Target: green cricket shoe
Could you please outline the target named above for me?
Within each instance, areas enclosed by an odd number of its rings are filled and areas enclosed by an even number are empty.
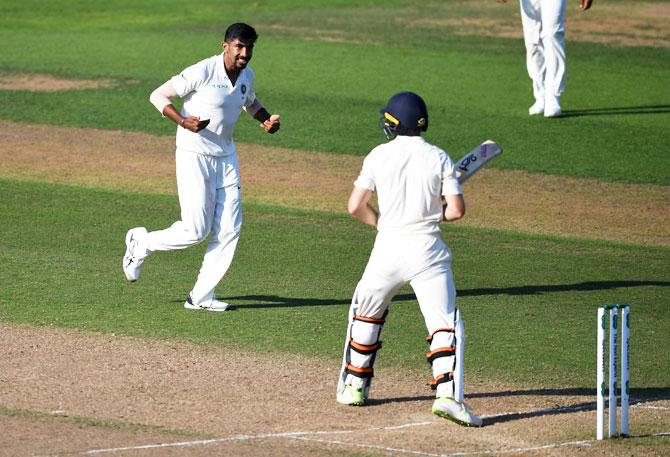
[[[345,405],[354,406],[363,406],[366,400],[363,388],[358,388],[345,384],[342,390],[338,392],[336,398],[337,402]]]
[[[482,419],[474,414],[466,404],[459,402],[452,398],[448,397],[439,397],[434,402],[432,408],[432,412],[436,415],[466,427],[481,427],[483,423]]]

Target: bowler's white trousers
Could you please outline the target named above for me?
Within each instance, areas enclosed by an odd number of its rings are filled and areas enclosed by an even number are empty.
[[[348,328],[351,329],[354,315],[379,319],[383,318],[388,311],[392,298],[400,288],[408,282],[415,293],[429,336],[439,329],[456,327],[457,314],[456,305],[456,293],[451,266],[451,252],[438,233],[431,235],[409,235],[389,234],[379,232],[367,265],[362,277],[358,284],[350,307]],[[453,374],[457,380],[456,390],[462,392],[462,362],[459,358],[457,370],[461,372]],[[455,388],[450,382],[438,386],[437,396],[447,396],[442,392]],[[433,364],[434,376],[444,372],[444,367],[439,364]],[[345,351],[351,336],[348,333],[345,344]],[[346,362],[346,352],[343,361],[343,367]]]
[[[148,236],[148,251],[165,251],[183,249],[203,241],[207,236],[211,235],[197,280],[190,294],[193,304],[207,305],[214,297],[214,290],[228,269],[233,259],[242,224],[241,196],[238,162],[236,153],[228,157],[215,157],[177,149],[176,154],[176,169],[178,192],[182,218],[167,229],[150,232]]]
[[[566,4],[566,0],[520,0],[521,15],[526,49],[526,60],[528,73],[533,82],[533,91],[536,100],[544,100],[545,95],[550,96],[558,96],[563,92],[566,79],[565,33],[564,24]]]

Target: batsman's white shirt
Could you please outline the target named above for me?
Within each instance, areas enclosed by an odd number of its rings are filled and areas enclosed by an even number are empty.
[[[185,100],[181,112],[182,117],[199,116],[201,120],[210,119],[209,125],[200,132],[195,133],[178,126],[176,140],[177,149],[213,156],[229,156],[235,153],[235,147],[232,137],[233,132],[241,111],[255,102],[254,79],[254,71],[247,67],[241,71],[234,86],[230,80],[224,66],[223,53],[203,60],[185,69],[179,74],[174,76],[171,81],[178,95]]]
[[[394,140],[376,147],[366,156],[360,175],[355,182],[355,186],[377,192],[379,209],[378,232],[383,233],[412,234],[439,234],[439,224],[443,218],[441,195],[457,195],[462,193],[460,185],[456,177],[454,163],[444,150],[427,142],[421,136],[398,136]]]

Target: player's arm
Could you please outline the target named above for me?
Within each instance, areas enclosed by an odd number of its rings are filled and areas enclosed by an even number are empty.
[[[377,211],[369,204],[370,199],[373,192],[367,189],[355,186],[348,200],[348,212],[353,216],[361,221],[374,227],[377,227],[378,215]]]
[[[462,218],[465,214],[465,204],[464,199],[462,194],[458,194],[456,195],[447,195],[443,197],[443,221],[449,222],[458,220]]]
[[[269,133],[274,133],[280,129],[280,116],[277,114],[270,114],[262,105],[258,99],[255,99],[251,104],[244,109],[255,119],[260,123],[260,127]]]
[[[592,2],[592,0],[580,0],[580,9],[583,11],[590,9]]]
[[[442,197],[442,215],[443,221],[449,222],[461,219],[465,214],[465,204],[460,182],[459,183],[458,173],[455,165],[446,153],[442,158],[442,187],[441,191]]]
[[[180,126],[193,132],[197,132],[205,128],[208,124],[210,120],[201,120],[196,116],[182,117],[170,100],[179,96],[171,80],[168,80],[166,83],[154,90],[150,96],[150,101],[162,115],[170,119]]]

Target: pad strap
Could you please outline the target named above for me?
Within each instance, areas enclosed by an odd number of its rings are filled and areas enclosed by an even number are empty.
[[[429,344],[431,343],[434,336],[436,334],[439,332],[444,332],[455,333],[455,329],[453,328],[441,328],[436,330],[426,338],[426,339]]]
[[[436,390],[438,385],[439,385],[445,382],[453,381],[453,372],[447,372],[449,373],[444,373],[439,375],[434,379],[429,381],[428,385],[429,384],[432,390]]]
[[[356,367],[348,363],[345,366],[345,372],[352,375],[356,376],[360,378],[372,378],[374,375],[374,371],[372,367],[362,368]]]
[[[455,349],[454,345],[449,347],[442,347],[426,353],[427,362],[430,364],[436,359],[442,357],[447,357],[455,355]]]
[[[377,318],[367,317],[355,314],[354,313],[353,319],[356,320],[369,323],[382,325],[385,323],[385,319],[381,318],[381,319]]]
[[[382,342],[380,341],[374,344],[368,345],[361,344],[354,341],[353,338],[350,338],[349,342],[351,349],[361,354],[366,355],[374,353],[382,347]]]

